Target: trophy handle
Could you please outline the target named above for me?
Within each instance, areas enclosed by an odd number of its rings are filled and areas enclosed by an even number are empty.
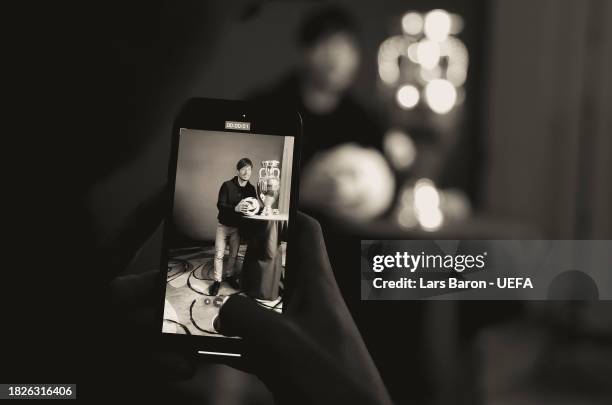
[[[270,171],[270,176],[275,177],[281,178],[280,177],[280,169],[276,168],[272,168]]]
[[[261,167],[259,171],[259,175],[260,179],[262,177],[266,177],[266,169],[262,167],[262,169]],[[263,170],[263,175],[262,173]]]

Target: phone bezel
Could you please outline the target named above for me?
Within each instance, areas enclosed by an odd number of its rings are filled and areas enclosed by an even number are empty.
[[[159,337],[164,347],[172,346],[194,352],[202,351],[224,353],[242,354],[242,339],[193,335],[162,333],[168,257],[168,243],[170,234],[174,197],[180,135],[180,128],[227,132],[229,137],[233,133],[259,134],[294,137],[293,161],[291,185],[288,230],[288,240],[286,254],[286,268],[292,268],[291,249],[293,243],[299,193],[299,173],[302,136],[302,119],[298,112],[276,106],[272,107],[259,105],[243,101],[199,98],[192,98],[184,104],[173,124],[167,184],[169,197],[163,229],[163,239],[159,278],[161,290],[157,316]],[[225,128],[225,121],[233,121],[250,122],[250,130],[230,130]],[[287,297],[291,294],[290,282],[283,291],[284,310]]]

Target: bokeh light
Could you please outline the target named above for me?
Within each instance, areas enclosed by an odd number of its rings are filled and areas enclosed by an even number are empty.
[[[414,142],[410,136],[401,130],[395,129],[391,129],[385,134],[383,147],[386,155],[389,159],[391,163],[396,170],[407,170],[414,162],[417,155],[417,150]]]
[[[418,48],[418,44],[419,43],[415,42],[409,45],[407,49],[407,54],[409,59],[414,63],[419,63],[418,60],[417,50]]]
[[[454,86],[448,80],[440,79],[435,79],[426,84],[425,93],[426,102],[433,111],[439,114],[444,114],[450,112],[455,105],[457,98],[457,92]]]
[[[424,230],[430,231],[434,231],[439,229],[443,223],[443,215],[441,209],[433,209],[420,213],[417,217],[419,223]]]
[[[415,107],[418,103],[420,99],[420,95],[419,91],[415,86],[411,85],[404,85],[398,89],[396,96],[397,101],[400,107],[406,109],[411,109]]]
[[[432,69],[421,68],[419,73],[423,81],[428,82],[440,78],[442,73],[442,69],[438,66],[436,66]]]
[[[464,102],[465,96],[464,86],[467,78],[469,58],[467,47],[456,35],[464,29],[464,22],[461,16],[439,9],[423,13],[409,11],[403,14],[401,21],[402,34],[390,36],[381,43],[378,54],[378,72],[381,80],[389,89],[386,94],[390,95],[394,94],[397,103],[402,109],[411,110],[421,103],[437,114],[446,114]]]
[[[423,40],[418,43],[417,52],[417,59],[419,64],[427,69],[431,69],[437,66],[439,62],[440,58],[440,46],[435,42],[427,40]]]
[[[444,216],[440,208],[440,194],[432,181],[428,179],[419,179],[416,183],[414,189],[414,205],[416,217],[421,227],[425,230],[430,231],[434,231],[440,228],[444,221]]]
[[[448,64],[446,71],[446,78],[456,87],[460,87],[465,83],[467,76],[467,72],[469,60],[468,52],[463,42],[458,39],[451,36],[439,44],[440,48],[441,56],[447,56]]]
[[[399,80],[400,74],[399,68],[395,65],[386,63],[380,63],[379,66],[379,75],[382,81],[388,84],[393,84]]]
[[[440,197],[438,192],[433,182],[429,179],[424,178],[418,180],[415,185],[414,194],[415,202],[415,206],[417,210],[428,210],[432,208],[438,208],[440,203]]]
[[[403,54],[405,46],[404,39],[400,36],[394,36],[389,38],[388,38],[380,45],[378,53],[378,70],[381,80],[388,85],[393,85],[400,79],[400,70],[398,64],[398,57]]]
[[[425,34],[430,40],[440,42],[447,38],[451,31],[451,17],[448,12],[438,9],[430,11],[426,16],[424,23],[424,30]]]
[[[404,32],[409,35],[414,35],[414,36],[418,35],[422,32],[424,23],[421,14],[414,12],[407,12],[402,18],[402,27]]]

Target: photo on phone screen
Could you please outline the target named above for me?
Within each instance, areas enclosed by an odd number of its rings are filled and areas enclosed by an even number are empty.
[[[293,158],[294,137],[235,132],[228,132],[180,128],[178,154],[171,220],[167,224],[166,248],[168,257],[162,333],[210,336],[222,336],[216,329],[216,320],[221,306],[228,297],[238,294],[251,298],[260,305],[273,311],[282,312]]]

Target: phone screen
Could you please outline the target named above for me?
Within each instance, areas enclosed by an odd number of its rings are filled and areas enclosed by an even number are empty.
[[[251,298],[261,306],[273,311],[282,312],[291,192],[291,185],[295,137],[235,132],[227,132],[181,128],[179,132],[178,152],[171,217],[166,226],[167,269],[162,333],[224,337],[217,330],[217,317],[221,306],[229,296],[238,294]]]

